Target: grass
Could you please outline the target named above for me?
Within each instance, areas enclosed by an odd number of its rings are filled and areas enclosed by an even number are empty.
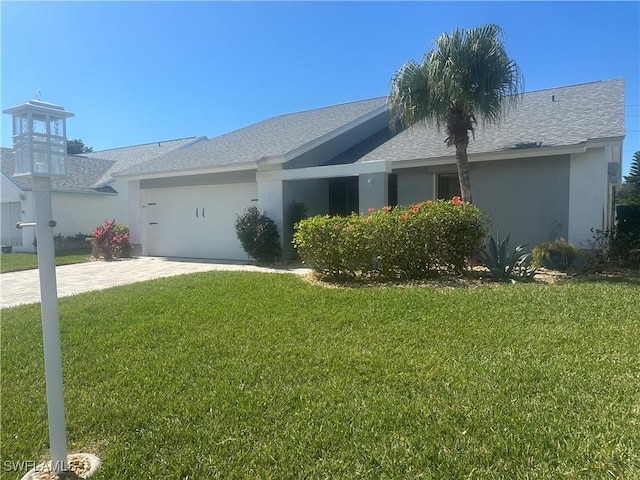
[[[37,254],[33,253],[5,253],[0,255],[0,273],[5,273],[9,272],[26,270],[38,268]],[[56,252],[56,265],[65,265],[86,262],[90,260],[90,250],[84,251],[62,252]]]
[[[640,280],[636,278],[569,282],[561,285],[504,285],[473,288],[376,287],[345,289],[324,289],[291,275],[211,272],[152,281],[60,299],[60,308],[69,452],[95,452],[104,462],[95,479],[374,478],[483,479],[640,478]],[[47,420],[38,304],[2,310],[1,456],[5,463],[2,478],[18,478],[24,471],[9,471],[8,462],[47,459]]]

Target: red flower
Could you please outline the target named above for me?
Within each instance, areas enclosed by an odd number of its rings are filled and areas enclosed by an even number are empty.
[[[401,215],[401,219],[403,220],[407,220],[408,218],[408,216],[406,214],[402,214],[404,215]]]
[[[368,208],[367,212],[370,214],[374,212],[375,210],[375,208],[371,207],[369,208]]]
[[[459,196],[454,196],[451,200],[451,202],[457,205],[463,205],[464,203]]]
[[[390,211],[391,207],[387,206],[383,206],[382,209],[385,213],[386,212]]]

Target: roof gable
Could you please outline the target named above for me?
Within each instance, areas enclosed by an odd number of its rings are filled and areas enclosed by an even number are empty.
[[[136,165],[119,172],[124,175],[130,175],[199,169],[203,168],[256,162],[264,158],[284,156],[326,136],[380,109],[385,109],[386,97],[372,99],[348,103],[312,110],[276,116],[206,141],[199,142],[187,148],[176,150],[157,159]]]

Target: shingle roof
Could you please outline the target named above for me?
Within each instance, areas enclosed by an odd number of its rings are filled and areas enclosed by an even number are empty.
[[[499,125],[477,126],[475,139],[471,138],[468,149],[469,155],[510,150],[517,145],[564,146],[577,145],[593,139],[625,136],[624,113],[624,79],[614,79],[524,93],[518,106],[510,111]],[[446,135],[443,130],[439,132],[435,126],[419,124],[400,133],[379,147],[363,156],[358,162],[382,160],[396,161],[455,156],[455,147],[447,148],[444,142]]]
[[[69,157],[71,178],[52,181],[52,188],[59,190],[94,192],[107,185],[114,175],[134,175],[196,169],[219,166],[253,163],[263,158],[283,156],[356,122],[363,117],[386,108],[386,96],[312,110],[276,116],[212,139],[204,137],[192,137],[100,151]],[[524,93],[517,108],[510,111],[499,125],[478,126],[475,139],[471,140],[468,150],[470,155],[514,149],[516,145],[564,146],[577,145],[593,139],[625,136],[624,115],[624,79],[615,79]],[[455,151],[444,144],[445,133],[432,126],[421,124],[396,134],[385,130],[346,151],[334,159],[326,159],[327,164],[361,162],[380,160],[397,161],[454,156]],[[2,171],[11,177],[13,171],[11,149],[2,148]],[[30,189],[30,178],[14,179],[22,188]]]
[[[116,193],[108,184],[113,180],[112,174],[118,171],[163,155],[176,149],[184,147],[207,137],[189,137],[185,138],[111,149],[68,156],[69,177],[62,179],[52,179],[51,184],[52,190],[72,192],[95,193]],[[14,166],[13,149],[2,147],[2,171],[23,190],[30,190],[32,185],[31,177],[21,177],[13,178]]]
[[[82,154],[83,157],[95,159],[114,160],[114,167],[107,172],[96,182],[96,186],[100,186],[113,179],[111,175],[120,171],[161,156],[176,149],[182,148],[207,137],[186,137],[188,138],[176,139],[118,148],[86,153]]]
[[[102,190],[99,192],[95,187],[96,182],[112,168],[115,163],[113,160],[109,160],[94,158],[88,158],[74,155],[68,157],[68,163],[69,175],[67,178],[51,180],[51,189],[54,191],[59,191],[83,193],[113,193],[113,190]],[[14,167],[14,153],[12,149],[4,148],[0,148],[2,172],[8,176],[11,180],[23,190],[31,190],[32,186],[32,177],[13,177]]]
[[[386,97],[348,103],[312,110],[276,116],[206,141],[199,142],[190,147],[176,150],[162,157],[121,170],[119,174],[130,175],[195,169],[218,166],[255,162],[262,158],[281,156],[293,151],[341,128],[385,106]]]

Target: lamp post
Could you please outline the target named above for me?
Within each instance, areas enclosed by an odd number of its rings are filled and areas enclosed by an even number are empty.
[[[35,206],[35,223],[18,223],[17,228],[35,226],[37,238],[37,251],[41,298],[41,306],[50,448],[51,452],[51,472],[56,474],[69,472],[66,438],[61,353],[53,228],[57,224],[52,218],[50,178],[63,178],[67,176],[66,142],[66,119],[74,115],[55,104],[43,102],[38,99],[29,101],[3,111],[12,116],[15,169],[14,177],[31,176],[33,181],[32,189]]]

